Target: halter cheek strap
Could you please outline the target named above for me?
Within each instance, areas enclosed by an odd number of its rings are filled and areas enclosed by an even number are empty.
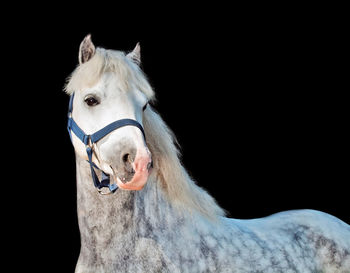
[[[72,138],[71,131],[85,144],[89,165],[90,163],[91,175],[93,180],[94,186],[98,189],[101,194],[106,194],[102,193],[101,189],[105,187],[109,188],[110,193],[114,193],[118,188],[117,183],[110,184],[110,175],[105,173],[101,170],[94,164],[92,160],[93,150],[93,144],[97,142],[104,137],[113,131],[119,128],[126,126],[134,126],[140,129],[145,139],[145,133],[142,125],[135,120],[129,119],[124,119],[118,120],[109,124],[91,135],[87,135],[77,124],[72,117],[74,93],[70,98],[68,113],[68,121],[67,128],[72,142]],[[102,172],[101,181],[98,177],[94,169],[95,168]]]

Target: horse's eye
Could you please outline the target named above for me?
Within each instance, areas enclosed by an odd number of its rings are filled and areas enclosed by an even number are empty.
[[[85,103],[89,106],[94,106],[98,104],[99,104],[99,102],[96,98],[92,97],[88,97],[85,99]]]
[[[143,106],[142,111],[146,111],[144,110],[147,108],[148,102]]]

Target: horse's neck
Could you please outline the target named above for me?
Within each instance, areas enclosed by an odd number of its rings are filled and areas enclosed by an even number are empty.
[[[78,215],[81,238],[82,248],[90,246],[96,248],[106,249],[108,244],[119,245],[125,246],[125,240],[132,240],[136,236],[143,237],[152,236],[156,230],[163,230],[169,228],[176,222],[183,221],[181,213],[177,212],[173,207],[166,199],[163,192],[158,184],[155,180],[156,175],[151,174],[148,182],[142,191],[132,191],[118,190],[115,194],[107,195],[100,195],[94,187],[90,173],[90,168],[88,163],[82,160],[77,159],[77,181]]]

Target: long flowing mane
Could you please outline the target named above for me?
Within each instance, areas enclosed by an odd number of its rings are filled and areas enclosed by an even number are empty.
[[[154,168],[157,178],[170,202],[180,208],[186,210],[199,212],[211,219],[215,219],[220,216],[225,216],[224,210],[218,206],[214,199],[204,190],[198,186],[188,174],[181,163],[179,150],[177,146],[176,138],[157,112],[152,107],[148,107],[143,116],[143,123],[146,134],[147,144],[152,154]],[[133,86],[137,88],[145,94],[149,100],[155,100],[154,92],[142,70],[134,63],[127,58],[123,52],[97,48],[96,53],[89,61],[78,66],[68,80],[65,90],[70,95],[83,88],[92,86],[97,83],[101,75],[106,72],[111,72],[115,74],[124,90],[130,90]]]

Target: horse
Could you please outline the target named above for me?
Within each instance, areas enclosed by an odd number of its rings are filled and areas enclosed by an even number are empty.
[[[262,218],[246,220],[228,218],[213,198],[192,179],[181,163],[179,149],[174,135],[154,108],[150,104],[155,98],[154,92],[141,68],[141,51],[139,43],[130,53],[96,47],[88,34],[81,43],[78,56],[79,64],[68,78],[64,90],[70,96],[68,129],[75,152],[77,189],[77,210],[81,241],[81,249],[75,269],[75,273],[150,272],[266,272],[311,272],[350,273],[350,226],[336,217],[323,212],[309,209],[285,211]]]

